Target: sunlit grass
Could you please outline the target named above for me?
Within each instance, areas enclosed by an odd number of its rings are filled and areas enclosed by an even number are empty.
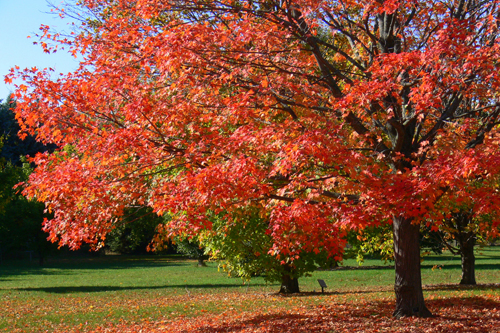
[[[394,272],[390,264],[374,259],[366,259],[362,268],[353,260],[347,260],[340,269],[319,271],[300,279],[301,290],[306,294],[283,298],[274,294],[279,288],[278,284],[267,284],[261,276],[245,282],[238,278],[231,278],[218,270],[216,263],[210,263],[204,268],[196,267],[195,262],[176,256],[152,256],[144,257],[122,256],[108,256],[92,258],[50,260],[43,268],[29,262],[4,262],[0,268],[0,329],[6,331],[49,331],[80,327],[84,330],[89,328],[122,322],[138,323],[145,321],[169,320],[173,318],[202,316],[208,313],[217,314],[232,309],[240,311],[271,311],[278,308],[322,305],[326,300],[342,303],[376,300],[389,301],[393,299]],[[500,293],[499,287],[486,285],[500,282],[500,247],[484,248],[477,256],[477,282],[482,286],[475,288],[454,288],[460,279],[460,258],[446,254],[426,257],[422,263],[422,276],[426,298],[431,300],[446,297],[470,297]],[[319,294],[320,289],[317,279],[324,279],[328,286],[325,295]]]

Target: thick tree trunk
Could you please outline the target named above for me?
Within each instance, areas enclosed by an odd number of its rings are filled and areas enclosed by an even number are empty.
[[[474,253],[475,237],[469,235],[470,237],[459,245],[462,247],[460,248],[462,263],[462,275],[460,283],[462,285],[476,285],[475,272],[475,258]]]
[[[281,285],[279,293],[289,294],[290,293],[299,293],[300,291],[299,289],[298,278],[294,278],[288,275],[283,275],[282,278]]]
[[[287,294],[294,293],[298,293],[300,292],[299,287],[298,280],[299,279],[292,276],[291,273],[293,269],[289,265],[285,266],[285,271],[282,275],[281,280],[281,285],[279,293]]]
[[[431,312],[426,307],[423,296],[421,277],[420,262],[419,226],[412,224],[412,220],[401,216],[394,217],[393,230],[394,242],[395,278],[396,309],[393,314],[395,318],[414,316],[423,317],[428,317],[432,316]]]

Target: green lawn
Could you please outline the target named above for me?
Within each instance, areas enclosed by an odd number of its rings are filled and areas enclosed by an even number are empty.
[[[34,262],[3,262],[0,266],[0,330],[21,332],[52,331],[79,328],[86,330],[105,324],[113,324],[122,322],[137,323],[144,321],[155,321],[222,313],[230,308],[240,311],[271,310],[275,308],[297,306],[316,306],[322,304],[326,297],[337,302],[350,302],[362,300],[393,300],[394,272],[390,263],[385,264],[379,260],[367,259],[360,268],[354,260],[346,260],[340,269],[329,271],[317,271],[310,277],[304,277],[299,280],[303,295],[288,297],[279,297],[273,294],[280,288],[277,284],[267,284],[261,276],[244,283],[240,278],[231,278],[218,270],[216,263],[208,263],[208,267],[200,268],[195,266],[195,262],[176,256],[107,256],[91,258],[71,259],[52,259],[42,268]],[[500,286],[490,285],[500,283],[500,246],[481,249],[476,262],[476,277],[480,286],[473,288],[461,288],[454,286],[460,281],[460,258],[445,254],[438,256],[428,256],[422,263],[422,276],[427,300],[448,297],[472,297],[487,294],[500,294]],[[316,279],[324,279],[328,286],[326,295],[306,293],[321,290]]]

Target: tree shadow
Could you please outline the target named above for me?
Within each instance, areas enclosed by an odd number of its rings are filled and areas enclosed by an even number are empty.
[[[185,289],[188,291],[198,289],[236,288],[245,288],[247,286],[231,284],[208,284],[178,284],[172,285],[150,286],[67,286],[47,287],[25,288],[13,288],[5,289],[3,290],[17,291],[40,292],[59,294],[88,293],[119,291],[148,290],[173,289]],[[261,287],[266,286],[265,284],[252,284],[252,287]]]
[[[460,333],[471,332],[472,327],[474,332],[491,332],[493,328],[497,328],[499,317],[489,316],[492,311],[500,308],[500,302],[482,297],[462,298],[458,297],[427,301],[428,307],[438,315],[430,318],[404,318],[396,320],[391,316],[395,305],[393,301],[376,301],[320,305],[308,308],[294,309],[282,309],[273,313],[266,313],[256,314],[252,312],[240,314],[235,313],[231,315],[226,314],[212,318],[196,318],[186,323],[179,321],[173,322],[178,332],[207,333],[264,331],[269,333],[302,332],[370,332],[374,331],[395,332],[455,332]]]
[[[423,259],[424,259],[423,263],[430,262],[449,262],[461,264],[461,259],[460,255],[451,256],[449,255],[434,255],[432,256],[424,256]],[[476,255],[476,260],[481,262],[484,261],[495,261],[499,262],[500,260],[500,256],[496,255]]]
[[[440,265],[441,264],[435,265],[437,264],[421,264],[421,268],[424,269],[431,269],[436,267],[436,266],[440,268],[438,269],[449,270],[453,270],[451,269],[458,270],[456,269],[461,270],[461,264],[462,263],[459,262],[455,263],[448,263]],[[475,269],[478,270],[500,270],[500,264],[486,264],[478,263],[480,264],[475,264]]]
[[[465,296],[463,297],[445,297],[437,299],[429,299],[425,300],[426,305],[430,308],[434,315],[434,318],[439,318],[440,316],[437,310],[445,308],[449,309],[452,308],[463,308],[462,313],[457,313],[457,317],[463,317],[466,313],[467,309],[500,309],[500,301],[488,297],[476,296],[469,297]],[[393,301],[372,301],[368,303],[371,304],[379,311],[386,312],[387,306],[391,307],[395,306]],[[499,284],[496,285],[500,288]]]
[[[449,284],[427,285],[423,286],[424,290],[489,290],[493,289],[495,290],[500,289],[500,283],[494,283],[490,284],[483,284],[471,285]]]
[[[461,263],[460,258],[453,260],[446,258],[431,258],[433,259],[428,261],[424,261],[421,265],[421,269],[431,269],[437,266],[441,269],[451,270],[452,269],[461,269]],[[393,265],[374,265],[370,266],[340,266],[329,270],[331,271],[370,270],[394,270],[395,266]],[[474,265],[477,270],[500,270],[500,257],[492,257],[490,258],[482,258],[477,261],[481,262]],[[483,263],[490,260],[496,263]],[[428,262],[432,260],[432,264]],[[443,264],[439,263],[443,262]]]
[[[3,281],[6,276],[33,275],[68,275],[79,274],[71,271],[86,270],[99,270],[106,269],[117,270],[135,268],[154,268],[163,267],[188,266],[194,261],[178,256],[150,256],[107,256],[103,257],[77,258],[62,258],[52,259],[42,267],[35,262],[19,261],[14,261],[4,262],[0,267],[0,281]]]
[[[370,266],[340,266],[333,269],[331,270],[334,271],[353,270],[394,270],[395,266],[393,265],[372,265]]]
[[[326,297],[338,295],[346,295],[367,294],[379,292],[385,290],[365,290],[361,291],[345,291],[341,292],[333,291],[318,292],[314,291],[286,294],[277,292],[268,294],[277,297],[290,298],[294,298],[298,297],[303,298],[323,296]]]
[[[10,281],[15,279],[13,278],[7,278],[9,277],[29,275],[40,275],[44,276],[57,275],[72,275],[77,274],[67,270],[63,270],[53,269],[45,267],[36,267],[28,268],[30,267],[20,268],[2,268],[0,271],[0,281]]]

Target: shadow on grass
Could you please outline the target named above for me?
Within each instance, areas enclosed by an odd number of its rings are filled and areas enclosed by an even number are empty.
[[[137,268],[151,268],[181,266],[190,266],[192,262],[183,257],[177,256],[107,256],[103,257],[79,258],[63,258],[51,259],[46,265],[40,266],[35,262],[23,261],[12,261],[4,262],[0,267],[0,282],[7,276],[24,275],[66,275],[79,274],[71,271],[76,270],[97,270],[108,269],[115,270]]]
[[[469,332],[491,332],[497,330],[500,314],[496,310],[500,308],[500,301],[480,297],[473,297],[471,298],[448,298],[440,300],[432,300],[427,302],[429,308],[434,312],[435,316],[430,318],[404,318],[397,320],[391,317],[395,302],[387,301],[358,302],[350,304],[331,304],[319,305],[311,308],[281,309],[273,313],[263,313],[253,312],[229,315],[225,314],[215,318],[197,318],[186,323],[178,320],[170,324],[175,327],[177,332],[210,333],[259,331],[264,330],[269,333],[288,332],[371,332],[375,331],[394,332],[456,332],[460,333]]]
[[[289,294],[285,294],[277,292],[270,293],[269,295],[272,295],[278,297],[288,298],[305,297],[303,298],[312,297],[316,297],[321,296],[328,297],[338,295],[349,295],[364,294],[368,294],[382,292],[385,290],[364,290],[362,291],[340,291],[342,292],[332,291],[318,292],[314,291],[310,292],[302,292]]]
[[[271,293],[272,295],[280,297],[309,297],[326,296],[324,297],[339,295],[373,294],[375,293],[388,292],[392,294],[393,292],[392,288],[375,288],[377,289],[363,290],[335,291],[315,292],[304,292],[289,294]],[[464,285],[456,284],[448,284],[426,285],[422,287],[426,291],[453,290],[500,290],[500,283],[492,283],[490,284]]]
[[[461,270],[461,264],[459,261],[458,263],[448,264],[450,263],[442,264],[443,265],[437,264],[421,264],[421,268],[424,269],[428,269],[437,268],[445,270]],[[475,267],[476,270],[500,270],[500,264],[476,264]]]
[[[493,283],[491,284],[483,284],[471,285],[449,284],[427,285],[423,287],[425,291],[426,290],[489,290],[493,289],[495,290],[500,289],[500,283]]]
[[[181,284],[173,285],[151,286],[66,286],[50,287],[28,288],[13,288],[5,289],[3,290],[17,291],[42,292],[60,294],[85,293],[120,291],[145,290],[152,290],[169,289],[173,288],[182,290],[183,289],[191,290],[200,289],[234,288],[246,288],[246,285],[228,284]],[[265,284],[252,284],[251,287],[261,287],[266,286]]]
[[[68,270],[47,268],[45,267],[32,267],[6,268],[2,267],[0,271],[0,281],[10,281],[14,278],[8,278],[13,276],[34,275],[41,275],[46,276],[55,275],[59,276],[66,275],[70,275],[77,274]]]
[[[434,263],[428,263],[427,265],[425,260],[421,265],[421,269],[431,269],[437,266],[441,269],[449,270],[453,269],[454,270],[461,270],[461,264],[460,260],[452,262],[449,260],[434,260],[433,258],[432,262],[445,262],[444,264]],[[330,270],[335,271],[366,270],[394,270],[394,265],[388,265],[384,266],[380,265],[374,265],[370,266],[340,266]],[[500,263],[484,264],[486,263],[479,263],[475,265],[476,270],[500,270]],[[481,259],[480,261],[482,262],[486,260],[493,260],[500,261],[500,258],[494,258],[490,259]]]
[[[394,265],[383,265],[385,266],[379,265],[372,265],[368,266],[341,266],[331,269],[331,271],[335,271],[354,270],[392,270],[394,269]]]

